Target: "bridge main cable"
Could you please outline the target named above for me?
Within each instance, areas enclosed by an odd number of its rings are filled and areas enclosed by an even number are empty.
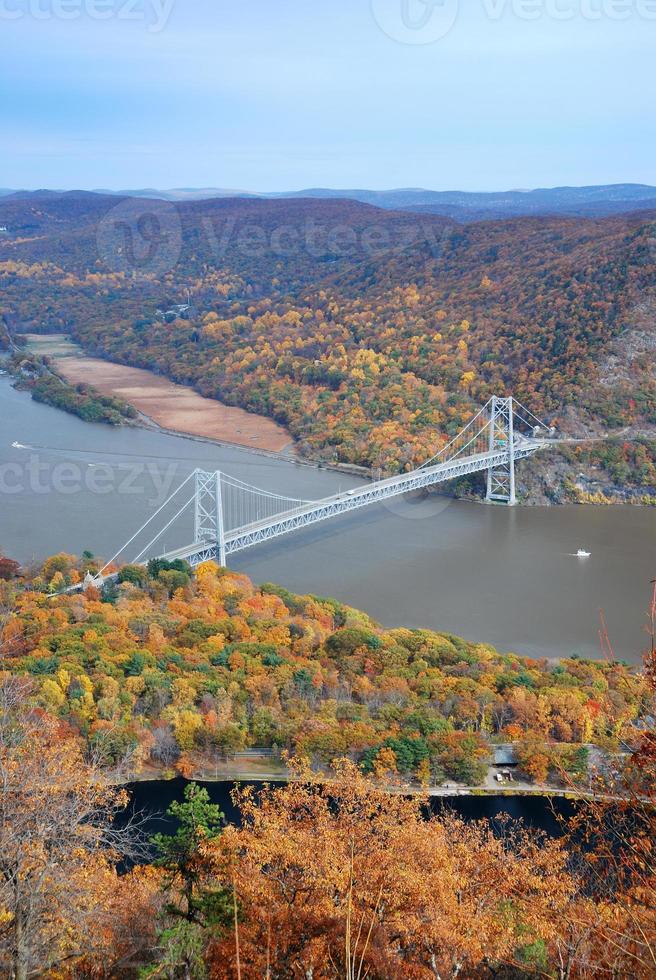
[[[187,483],[196,475],[197,470],[193,470],[187,477],[153,514],[149,517],[122,547],[105,564],[99,571],[97,575],[102,576],[103,572],[109,567],[142,532],[164,509]]]
[[[515,504],[514,483],[514,462],[552,444],[545,439],[538,439],[538,430],[547,427],[531,412],[511,398],[494,396],[473,416],[460,432],[433,457],[411,472],[370,483],[319,500],[309,501],[256,487],[228,474],[195,469],[103,568],[100,575],[164,509],[193,477],[196,481],[196,492],[139,553],[135,561],[139,561],[170,526],[196,501],[194,543],[159,556],[168,559],[184,558],[193,565],[212,558],[225,565],[226,556],[295,530],[407,492],[422,489],[466,475],[488,470],[487,500]],[[514,418],[532,431],[529,436],[514,430]],[[479,428],[477,424],[483,416],[485,420]]]

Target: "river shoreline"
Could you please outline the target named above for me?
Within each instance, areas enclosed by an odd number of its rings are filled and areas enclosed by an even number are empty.
[[[149,369],[133,367],[88,353],[66,334],[25,334],[28,352],[49,358],[55,373],[69,385],[87,384],[103,395],[109,395],[128,403],[137,412],[137,418],[124,424],[227,449],[240,448],[266,457],[290,461],[302,466],[328,470],[370,481],[375,477],[369,468],[355,464],[322,462],[302,455],[290,433],[272,419],[200,394],[191,386],[176,382]],[[592,471],[580,472],[573,499],[564,499],[557,486],[562,478],[562,461],[556,456],[552,462],[533,461],[533,472],[519,468],[517,477],[519,506],[550,507],[571,503],[602,507],[627,505],[637,507],[656,506],[656,497],[599,480]],[[473,493],[463,493],[457,498],[477,503],[488,503]],[[625,429],[615,434],[615,438],[628,436]],[[608,441],[612,435],[606,434],[597,441]],[[437,496],[452,497],[442,490]],[[220,435],[206,430],[219,428]],[[579,439],[574,442],[589,442],[591,439]],[[554,484],[553,475],[560,473]],[[591,495],[590,487],[597,488]]]
[[[538,794],[526,795],[492,793],[478,796],[474,795],[417,797],[425,801],[435,815],[451,812],[465,821],[487,820],[493,827],[506,826],[508,818],[553,837],[562,837],[566,823],[576,813],[578,801]],[[169,781],[133,782],[124,786],[131,797],[125,814],[129,820],[133,815],[147,824],[149,833],[173,833],[176,825],[168,811],[171,804],[180,800],[188,783],[180,776]],[[218,805],[227,824],[239,825],[241,821],[239,806],[233,791],[239,788],[238,784],[207,782],[202,784],[213,803]],[[262,781],[250,780],[256,791],[263,786]]]
[[[151,371],[90,356],[71,345],[72,350],[62,351],[59,337],[59,352],[49,353],[49,345],[35,340],[36,335],[28,335],[29,349],[41,348],[40,353],[51,358],[55,369],[70,385],[87,384],[101,393],[121,399],[164,429],[209,438],[246,448],[281,453],[288,452],[293,443],[291,435],[281,426],[272,420],[203,396],[190,387],[178,384]]]
[[[103,394],[108,394],[127,402],[136,412],[136,418],[123,422],[125,426],[144,429],[200,443],[228,449],[239,449],[268,458],[277,459],[316,469],[324,469],[369,480],[373,478],[368,468],[348,463],[328,463],[315,460],[300,454],[291,435],[282,427],[267,417],[248,412],[236,406],[229,406],[216,399],[203,397],[191,387],[177,383],[148,369],[130,367],[104,358],[90,355],[64,334],[24,334],[28,341],[25,351],[49,358],[52,363],[53,373],[71,386],[83,382]],[[284,432],[286,441],[282,448],[270,448],[247,441],[213,435],[203,432],[165,425],[142,407],[140,399],[131,400],[125,386],[118,383],[119,376],[125,380],[127,372],[140,379],[152,379],[151,383],[174,392],[183,392],[203,409],[203,403],[210,403],[215,410],[234,417],[238,422],[246,418],[250,424]],[[117,368],[116,383],[99,384],[98,380],[88,376],[82,369],[99,365],[106,370]],[[14,351],[19,354],[23,349],[13,344]]]
[[[530,785],[517,781],[514,785],[504,784],[469,786],[455,784],[423,788],[410,783],[386,784],[386,792],[435,798],[480,797],[504,797],[511,798],[534,797],[546,798],[551,797],[569,800],[585,799],[596,800],[612,798],[605,795],[581,789],[553,786],[549,784]],[[288,770],[275,772],[226,766],[220,774],[207,770],[195,770],[182,777],[186,782],[196,782],[206,784],[265,783],[285,784],[298,780]],[[175,771],[155,770],[151,772],[129,773],[116,780],[117,785],[157,783],[171,783],[181,778],[181,774]]]
[[[37,334],[25,333],[26,348],[13,347],[17,351],[47,358],[54,373],[66,383],[73,386],[83,384],[104,395],[109,395],[129,404],[137,414],[137,418],[124,424],[153,429],[160,432],[231,448],[237,447],[285,459],[295,458],[293,438],[285,429],[269,418],[202,396],[190,386],[180,384],[150,370],[131,366],[88,354],[66,334]],[[169,418],[176,424],[165,424]]]

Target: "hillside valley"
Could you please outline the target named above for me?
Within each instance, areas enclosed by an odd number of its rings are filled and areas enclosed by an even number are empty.
[[[300,452],[319,461],[356,463],[387,474],[411,468],[434,454],[493,393],[511,392],[566,438],[593,441],[568,444],[554,463],[544,463],[542,500],[649,500],[656,495],[656,383],[654,372],[656,237],[654,212],[599,218],[530,217],[459,225],[445,217],[384,210],[354,201],[298,198],[292,200],[222,199],[178,203],[123,199],[87,193],[2,198],[0,218],[9,230],[0,240],[0,277],[4,326],[16,337],[23,332],[68,332],[91,354],[161,373],[206,395],[269,417],[290,430]],[[160,229],[143,261],[125,245],[148,246],[148,220]]]

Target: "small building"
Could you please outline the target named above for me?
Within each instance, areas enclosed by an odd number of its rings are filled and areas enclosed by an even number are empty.
[[[513,744],[507,744],[505,745],[499,745],[494,747],[494,756],[493,765],[496,767],[516,767],[518,764]]]
[[[157,309],[155,314],[156,318],[163,322],[170,323],[177,319],[189,320],[198,314],[196,310],[191,304],[176,304],[167,310]]]

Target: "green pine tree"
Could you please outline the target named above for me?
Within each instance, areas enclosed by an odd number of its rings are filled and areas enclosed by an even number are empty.
[[[219,806],[211,803],[207,790],[191,782],[185,789],[183,802],[174,801],[167,810],[168,815],[179,822],[176,831],[173,835],[157,834],[152,839],[158,853],[155,864],[166,871],[163,887],[168,897],[164,910],[165,924],[159,935],[159,952],[157,965],[144,972],[143,977],[170,976],[201,980],[206,976],[202,953],[208,931],[215,937],[231,919],[233,912],[231,891],[208,880],[201,854],[203,844],[220,836],[224,818]]]

